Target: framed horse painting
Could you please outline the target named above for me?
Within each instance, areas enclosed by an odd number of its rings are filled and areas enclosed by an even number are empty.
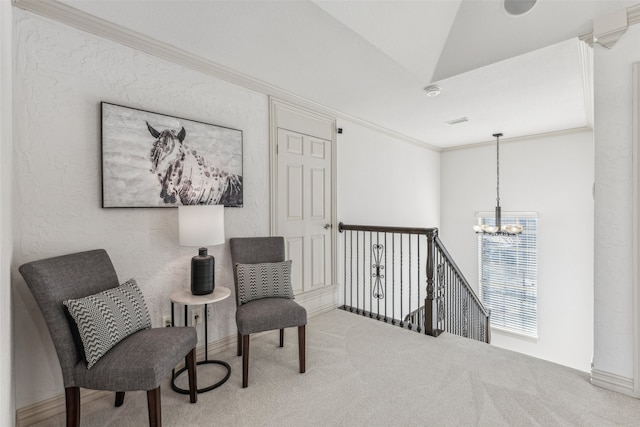
[[[174,207],[180,205],[222,205],[230,207],[243,207],[243,136],[240,130],[200,122],[102,102],[101,107],[102,127],[102,202],[104,208],[121,207]]]

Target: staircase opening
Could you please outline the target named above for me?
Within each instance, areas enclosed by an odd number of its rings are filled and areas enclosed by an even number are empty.
[[[343,243],[343,276],[344,286],[341,309],[422,333],[433,336],[446,332],[488,343],[490,342],[489,313],[465,278],[439,238],[437,228],[417,228],[350,225],[339,223],[339,231],[344,234]]]

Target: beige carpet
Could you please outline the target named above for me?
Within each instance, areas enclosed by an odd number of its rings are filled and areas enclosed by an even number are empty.
[[[339,310],[311,319],[307,329],[307,372],[299,375],[297,360],[297,336],[294,329],[286,331],[284,348],[277,347],[277,332],[252,340],[249,385],[248,389],[241,389],[241,360],[232,349],[212,356],[229,362],[233,371],[230,380],[218,389],[199,395],[199,402],[191,406],[187,396],[174,393],[167,382],[162,391],[163,422],[165,426],[470,426],[535,426],[610,426],[617,425],[640,426],[640,401],[590,385],[587,374],[526,356],[446,334],[432,338]],[[82,406],[82,426],[147,426],[146,392],[130,392],[121,408],[114,408],[112,399],[101,399]],[[219,372],[212,365],[198,369],[200,387]],[[64,426],[64,414],[38,424],[42,426]]]

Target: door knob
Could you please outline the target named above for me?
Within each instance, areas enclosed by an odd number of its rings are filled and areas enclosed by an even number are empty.
[[[325,224],[323,228],[326,230],[331,228],[332,227],[331,224]]]

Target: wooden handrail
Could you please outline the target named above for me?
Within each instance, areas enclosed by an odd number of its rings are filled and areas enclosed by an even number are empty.
[[[419,235],[425,235],[430,232],[436,230],[437,232],[437,228],[422,228],[400,227],[379,226],[361,225],[350,225],[340,222],[338,226],[339,233],[346,230],[357,231],[383,232],[392,233],[397,233]]]

